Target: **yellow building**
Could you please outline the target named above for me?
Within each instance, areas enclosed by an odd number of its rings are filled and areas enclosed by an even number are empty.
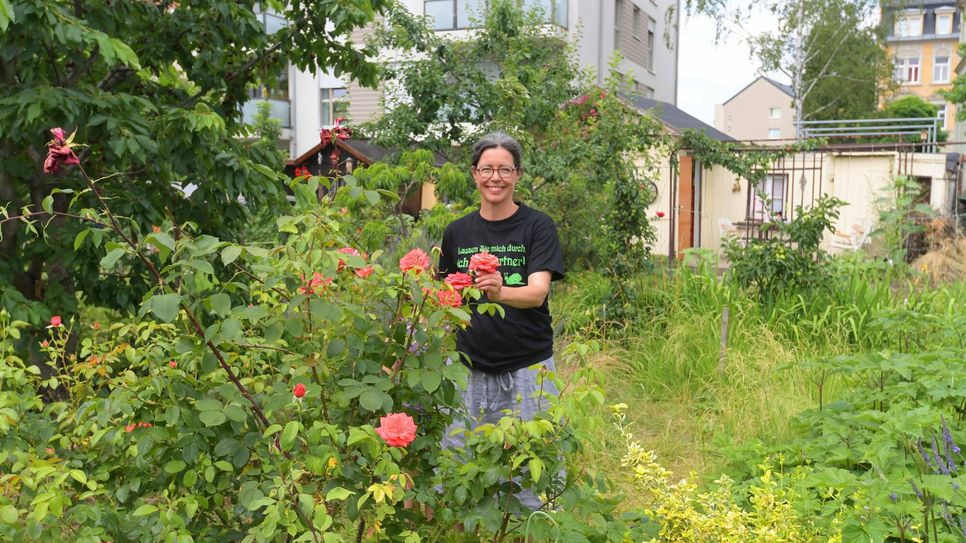
[[[889,29],[886,41],[890,56],[894,62],[894,78],[899,87],[893,98],[914,94],[939,107],[938,115],[942,119],[943,127],[949,134],[954,132],[956,121],[955,107],[944,100],[938,91],[951,88],[956,66],[959,62],[958,47],[961,13],[957,0],[896,0],[883,2],[883,20]]]

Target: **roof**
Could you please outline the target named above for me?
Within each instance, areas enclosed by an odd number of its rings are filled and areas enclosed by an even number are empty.
[[[763,80],[771,84],[794,99],[794,93],[792,87],[789,85],[778,82],[766,76],[760,76],[754,80],[728,99],[722,105],[726,104],[743,93],[755,83],[760,80]]]
[[[680,133],[687,129],[693,129],[702,131],[709,137],[718,141],[736,141],[735,139],[669,103],[640,96],[628,96],[627,99],[638,109],[652,112],[673,132]]]
[[[370,165],[383,159],[391,154],[391,150],[371,142],[369,139],[354,139],[342,140],[338,138],[332,138],[332,143],[363,164]],[[312,159],[326,147],[320,142],[300,156],[287,161],[286,165],[300,165]],[[446,163],[446,159],[440,153],[435,153],[435,166],[439,167]]]

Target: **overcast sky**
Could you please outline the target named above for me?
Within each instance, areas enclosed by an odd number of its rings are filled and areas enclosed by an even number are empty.
[[[749,57],[748,48],[737,35],[731,35],[718,44],[714,44],[715,22],[706,17],[682,17],[679,64],[678,107],[713,126],[715,104],[720,104],[738,92],[757,77],[757,62]],[[767,28],[774,19],[770,13],[755,13],[748,22],[748,29],[753,32]],[[769,74],[774,78],[784,82],[780,75]]]

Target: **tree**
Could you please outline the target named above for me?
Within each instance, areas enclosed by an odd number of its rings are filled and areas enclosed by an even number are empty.
[[[879,97],[880,84],[889,80],[890,65],[881,46],[873,20],[880,3],[874,0],[770,0],[766,3],[752,2],[746,7],[736,6],[728,0],[686,0],[684,6],[689,12],[709,15],[719,23],[719,34],[735,30],[743,34],[762,72],[780,72],[791,81],[796,119],[804,120],[834,117],[837,111],[849,116],[857,113],[869,113]],[[778,19],[774,29],[755,34],[743,30],[750,14],[754,9],[763,9]]]
[[[525,10],[519,0],[493,0],[470,38],[458,41],[438,36],[419,19],[400,13],[390,20],[378,44],[414,61],[390,65],[384,76],[390,97],[384,115],[365,128],[383,145],[402,149],[415,143],[441,153],[462,166],[463,176],[447,176],[437,184],[437,194],[445,201],[468,205],[474,203],[473,186],[469,178],[468,150],[481,135],[496,128],[515,135],[526,148],[525,173],[517,188],[519,195],[547,211],[558,221],[567,266],[579,265],[619,270],[628,262],[639,266],[650,250],[653,231],[643,214],[647,175],[656,175],[656,167],[640,167],[658,156],[650,152],[665,142],[663,129],[651,116],[641,113],[618,95],[628,84],[615,72],[603,89],[592,86],[582,74],[572,44],[546,26],[543,12]]]
[[[273,148],[237,137],[249,133],[242,123],[240,109],[255,86],[271,84],[290,63],[301,69],[331,69],[373,84],[378,72],[367,58],[373,50],[357,50],[345,37],[386,9],[389,0],[241,1],[224,2],[119,0],[100,2],[53,0],[4,0],[0,2],[0,156],[0,220],[32,204],[36,218],[52,221],[46,242],[25,235],[35,226],[23,221],[4,221],[0,243],[0,306],[6,306],[16,318],[39,324],[49,316],[50,306],[67,313],[75,305],[75,291],[82,290],[87,302],[131,309],[149,286],[142,276],[121,261],[101,260],[93,246],[103,241],[100,235],[76,238],[81,226],[63,217],[72,198],[91,202],[76,170],[53,176],[43,175],[44,147],[51,127],[60,127],[91,144],[78,153],[88,174],[101,180],[97,183],[120,216],[130,217],[123,226],[135,240],[154,225],[194,222],[198,230],[232,240],[247,223],[252,209],[268,207],[285,196]],[[268,34],[261,11],[279,13],[289,24]],[[45,199],[54,187],[60,187],[51,200]]]

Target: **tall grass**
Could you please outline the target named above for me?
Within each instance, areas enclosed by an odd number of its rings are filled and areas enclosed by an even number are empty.
[[[958,307],[966,307],[966,288],[960,284],[934,290],[902,274],[863,265],[852,265],[835,273],[836,279],[820,292],[788,295],[766,308],[709,269],[681,269],[626,278],[617,284],[594,272],[574,275],[553,295],[552,304],[561,342],[593,336],[605,346],[594,362],[602,366],[608,402],[628,404],[628,416],[636,432],[677,475],[718,476],[725,462],[715,451],[723,443],[738,444],[755,440],[774,442],[788,438],[790,416],[818,404],[818,376],[808,369],[807,360],[846,354],[903,347],[903,340],[918,336],[922,342],[966,341],[966,333],[948,339],[950,326],[930,328],[929,322],[958,318]],[[622,469],[612,451],[618,444],[608,425],[602,423],[583,460],[587,465],[613,474]],[[824,382],[823,395],[826,401],[848,394],[849,378],[846,374]],[[723,362],[721,358],[721,321],[724,306],[729,308],[728,338]],[[606,411],[587,415],[606,418]]]

